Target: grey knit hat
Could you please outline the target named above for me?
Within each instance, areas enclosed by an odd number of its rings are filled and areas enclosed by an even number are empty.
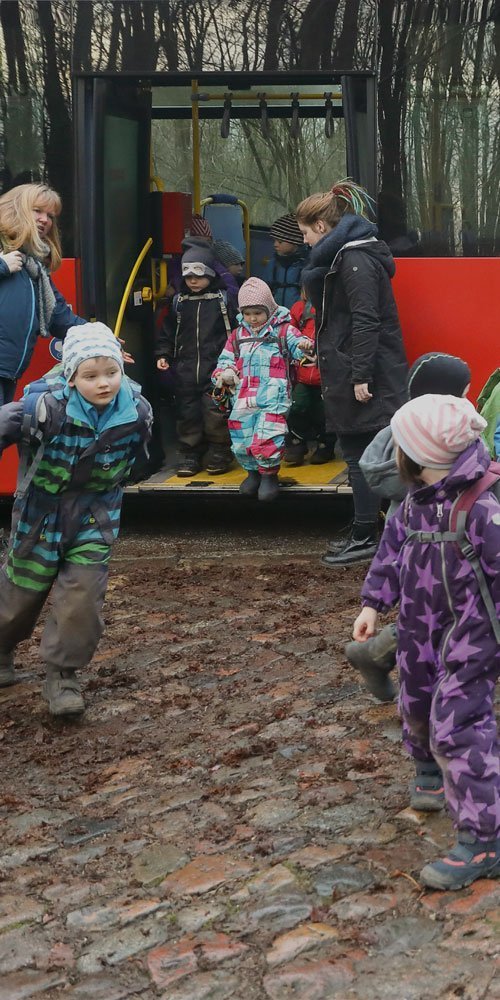
[[[100,322],[92,322],[70,327],[67,332],[63,342],[62,355],[62,362],[64,375],[67,380],[71,379],[81,362],[98,357],[108,357],[113,359],[119,366],[123,373],[124,363],[120,344],[110,328]]]
[[[213,251],[220,261],[227,267],[232,265],[243,264],[244,259],[240,251],[229,242],[224,240],[216,240],[213,244]]]

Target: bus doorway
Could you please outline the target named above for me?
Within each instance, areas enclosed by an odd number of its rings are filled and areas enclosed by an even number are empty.
[[[139,491],[201,490],[205,493],[236,492],[245,474],[236,464],[223,476],[209,476],[203,471],[186,480],[175,475],[175,424],[171,391],[162,386],[154,356],[155,323],[173,303],[165,294],[172,276],[179,273],[182,238],[189,228],[191,211],[205,215],[215,238],[235,242],[234,227],[229,233],[218,210],[211,211],[213,194],[227,192],[248,206],[249,227],[238,222],[245,249],[247,273],[261,276],[274,248],[268,229],[275,218],[292,210],[302,197],[314,190],[327,189],[335,177],[354,176],[375,196],[376,180],[375,78],[371,74],[290,76],[282,73],[268,76],[243,74],[206,74],[195,79],[183,75],[139,79],[83,76],[75,80],[76,135],[77,139],[76,170],[84,314],[104,319],[113,328],[120,325],[120,333],[137,363],[127,372],[140,383],[155,409],[157,434],[161,431],[164,460],[160,469],[147,480],[130,488]],[[281,481],[290,490],[349,492],[344,463],[338,457],[325,465],[282,466]]]

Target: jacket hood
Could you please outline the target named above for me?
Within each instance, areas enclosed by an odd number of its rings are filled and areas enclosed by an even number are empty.
[[[314,267],[320,266],[329,268],[340,249],[347,243],[356,240],[372,240],[377,238],[378,232],[377,226],[362,216],[349,213],[343,217],[335,228],[325,234],[311,250],[309,266]]]
[[[401,478],[396,463],[395,448],[390,425],[379,431],[364,451],[359,463],[362,472],[370,488],[378,495],[391,500],[401,502],[409,491]]]
[[[274,313],[269,318],[265,325],[258,331],[258,336],[264,336],[266,333],[271,332],[284,323],[288,323],[292,322],[290,312],[288,308],[283,306],[278,306]],[[244,319],[242,313],[239,313],[237,317],[238,326],[239,325],[244,328],[255,336],[255,332],[251,327]]]
[[[435,484],[418,487],[413,493],[414,499],[418,502],[427,502],[435,498],[436,494],[440,494],[444,491],[447,497],[455,498],[456,494],[481,478],[490,466],[491,460],[489,452],[484,442],[480,439],[473,443],[458,456],[455,462],[447,474]]]

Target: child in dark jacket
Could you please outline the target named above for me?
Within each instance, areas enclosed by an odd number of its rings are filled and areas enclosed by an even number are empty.
[[[422,773],[442,774],[446,804],[458,833],[457,845],[446,857],[426,865],[419,876],[424,886],[451,891],[468,885],[476,879],[500,877],[500,775],[494,693],[500,665],[500,646],[496,636],[500,606],[500,503],[491,489],[479,490],[467,515],[466,528],[469,552],[458,544],[450,515],[458,494],[480,481],[490,466],[490,455],[480,436],[487,424],[467,399],[431,394],[409,401],[392,416],[391,424],[400,472],[410,485],[410,493],[387,524],[362,590],[363,609],[354,624],[353,639],[363,641],[374,635],[378,614],[399,603],[398,630],[398,663],[401,687],[400,702],[405,745],[415,762],[417,783]]]
[[[317,361],[314,357],[307,357],[295,370],[295,383],[292,393],[292,404],[288,420],[288,434],[284,459],[288,464],[296,466],[302,464],[308,451],[308,443],[314,440],[318,443],[310,459],[311,464],[323,464],[332,460],[335,452],[335,435],[326,433],[320,373]],[[290,313],[293,325],[315,344],[315,332],[316,314],[314,308],[303,289],[300,299],[291,306]]]
[[[264,270],[263,279],[270,287],[277,304],[289,308],[296,302],[300,295],[302,285],[301,278],[302,270],[306,262],[308,251],[295,216],[288,214],[275,220],[271,226],[270,233],[274,243],[274,254]]]
[[[201,470],[203,456],[208,446],[206,457],[206,470],[212,474],[225,473],[232,463],[227,419],[216,407],[213,401],[211,376],[221,350],[230,331],[234,316],[228,308],[227,297],[216,274],[211,249],[196,246],[186,251],[182,258],[182,281],[180,294],[175,298],[158,339],[156,352],[158,369],[165,371],[174,365],[176,424],[179,453],[177,475],[187,478],[195,475]]]
[[[7,560],[0,572],[0,687],[16,683],[12,656],[17,644],[31,635],[48,595],[52,593],[52,606],[42,636],[40,651],[48,672],[43,691],[52,715],[81,715],[85,706],[75,672],[90,662],[103,630],[102,610],[106,589],[111,547],[118,534],[123,485],[150,438],[152,416],[150,404],[140,395],[139,388],[125,376],[119,342],[104,324],[94,323],[70,328],[64,341],[62,365],[26,388],[22,400],[4,405],[0,410],[0,451],[9,444],[21,442],[21,461]]]

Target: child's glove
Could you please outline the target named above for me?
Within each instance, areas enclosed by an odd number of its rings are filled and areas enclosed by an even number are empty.
[[[234,388],[236,387],[239,381],[239,377],[235,371],[230,368],[226,368],[221,372],[217,378],[215,383],[217,388],[221,388],[224,386],[228,386]]]
[[[298,342],[298,347],[308,355],[312,355],[314,352],[314,347],[315,347],[314,343],[311,339],[307,337],[302,337]]]

